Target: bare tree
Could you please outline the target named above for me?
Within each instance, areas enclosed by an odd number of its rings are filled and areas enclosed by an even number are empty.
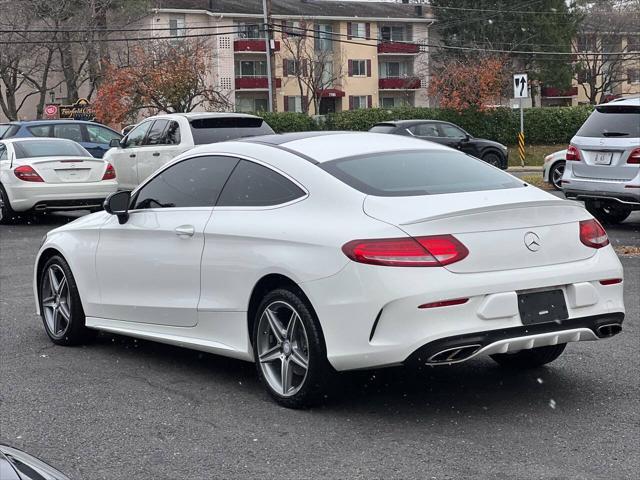
[[[623,37],[634,35],[640,35],[640,16],[637,8],[630,8],[629,4],[592,4],[586,7],[584,12],[585,18],[578,35],[573,42],[573,49],[575,53],[575,68],[578,82],[582,87],[591,104],[601,103],[607,94],[614,94],[620,85],[627,81],[627,68],[632,64],[637,67],[640,57],[637,52],[633,53],[627,44],[623,44]]]
[[[299,26],[283,26],[281,32],[283,59],[283,82],[293,81],[297,84],[302,100],[302,109],[304,113],[308,113],[312,104],[317,115],[323,92],[340,84],[345,75],[344,68],[344,60],[340,51],[330,37],[312,29],[312,23],[300,22]]]

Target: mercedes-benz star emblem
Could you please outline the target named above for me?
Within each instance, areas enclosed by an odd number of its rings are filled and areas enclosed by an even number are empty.
[[[541,246],[540,241],[540,237],[536,233],[532,232],[527,232],[524,237],[524,244],[530,251],[535,252],[539,250]]]

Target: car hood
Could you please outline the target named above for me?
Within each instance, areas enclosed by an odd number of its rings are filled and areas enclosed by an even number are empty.
[[[20,450],[10,447],[4,445],[0,445],[0,478],[3,480],[71,480],[67,476],[44,462]]]
[[[484,147],[493,147],[497,148],[501,150],[505,150],[506,146],[498,142],[486,139],[478,138],[474,137],[472,140],[479,146]]]

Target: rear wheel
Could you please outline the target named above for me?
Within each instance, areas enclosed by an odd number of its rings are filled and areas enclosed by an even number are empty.
[[[491,354],[491,358],[499,364],[504,367],[520,369],[526,369],[535,368],[549,363],[557,359],[565,350],[566,344],[561,344],[557,345],[545,346],[526,350],[522,350],[515,353]]]
[[[296,293],[287,289],[277,289],[267,294],[259,306],[254,323],[253,338],[256,365],[259,378],[270,394],[280,404],[289,408],[304,408],[320,402],[327,387],[331,368],[326,358],[326,350],[318,322],[310,306]]]
[[[53,343],[66,346],[75,345],[82,343],[90,338],[93,332],[85,327],[85,317],[74,277],[67,263],[61,256],[55,255],[46,262],[40,275],[39,296],[41,314],[46,332]]]
[[[554,164],[549,173],[549,182],[555,189],[560,190],[561,188],[561,181],[564,173],[565,167],[565,161],[559,161]]]
[[[2,185],[0,185],[0,224],[7,224],[15,220],[17,216],[16,212],[12,208],[9,201],[8,196]]]
[[[498,168],[502,168],[502,159],[500,155],[494,152],[490,152],[485,154],[482,158],[484,161]]]
[[[631,208],[612,204],[604,204],[600,202],[586,201],[585,205],[588,211],[602,223],[615,224],[623,222],[631,213]]]

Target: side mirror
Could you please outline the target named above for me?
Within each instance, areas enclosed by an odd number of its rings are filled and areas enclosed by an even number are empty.
[[[112,215],[116,215],[121,225],[127,222],[129,216],[128,211],[130,200],[131,192],[127,191],[120,191],[110,194],[104,201],[103,207],[106,212]]]
[[[117,148],[121,147],[121,140],[116,138],[114,138],[110,140],[109,146],[113,148]]]

